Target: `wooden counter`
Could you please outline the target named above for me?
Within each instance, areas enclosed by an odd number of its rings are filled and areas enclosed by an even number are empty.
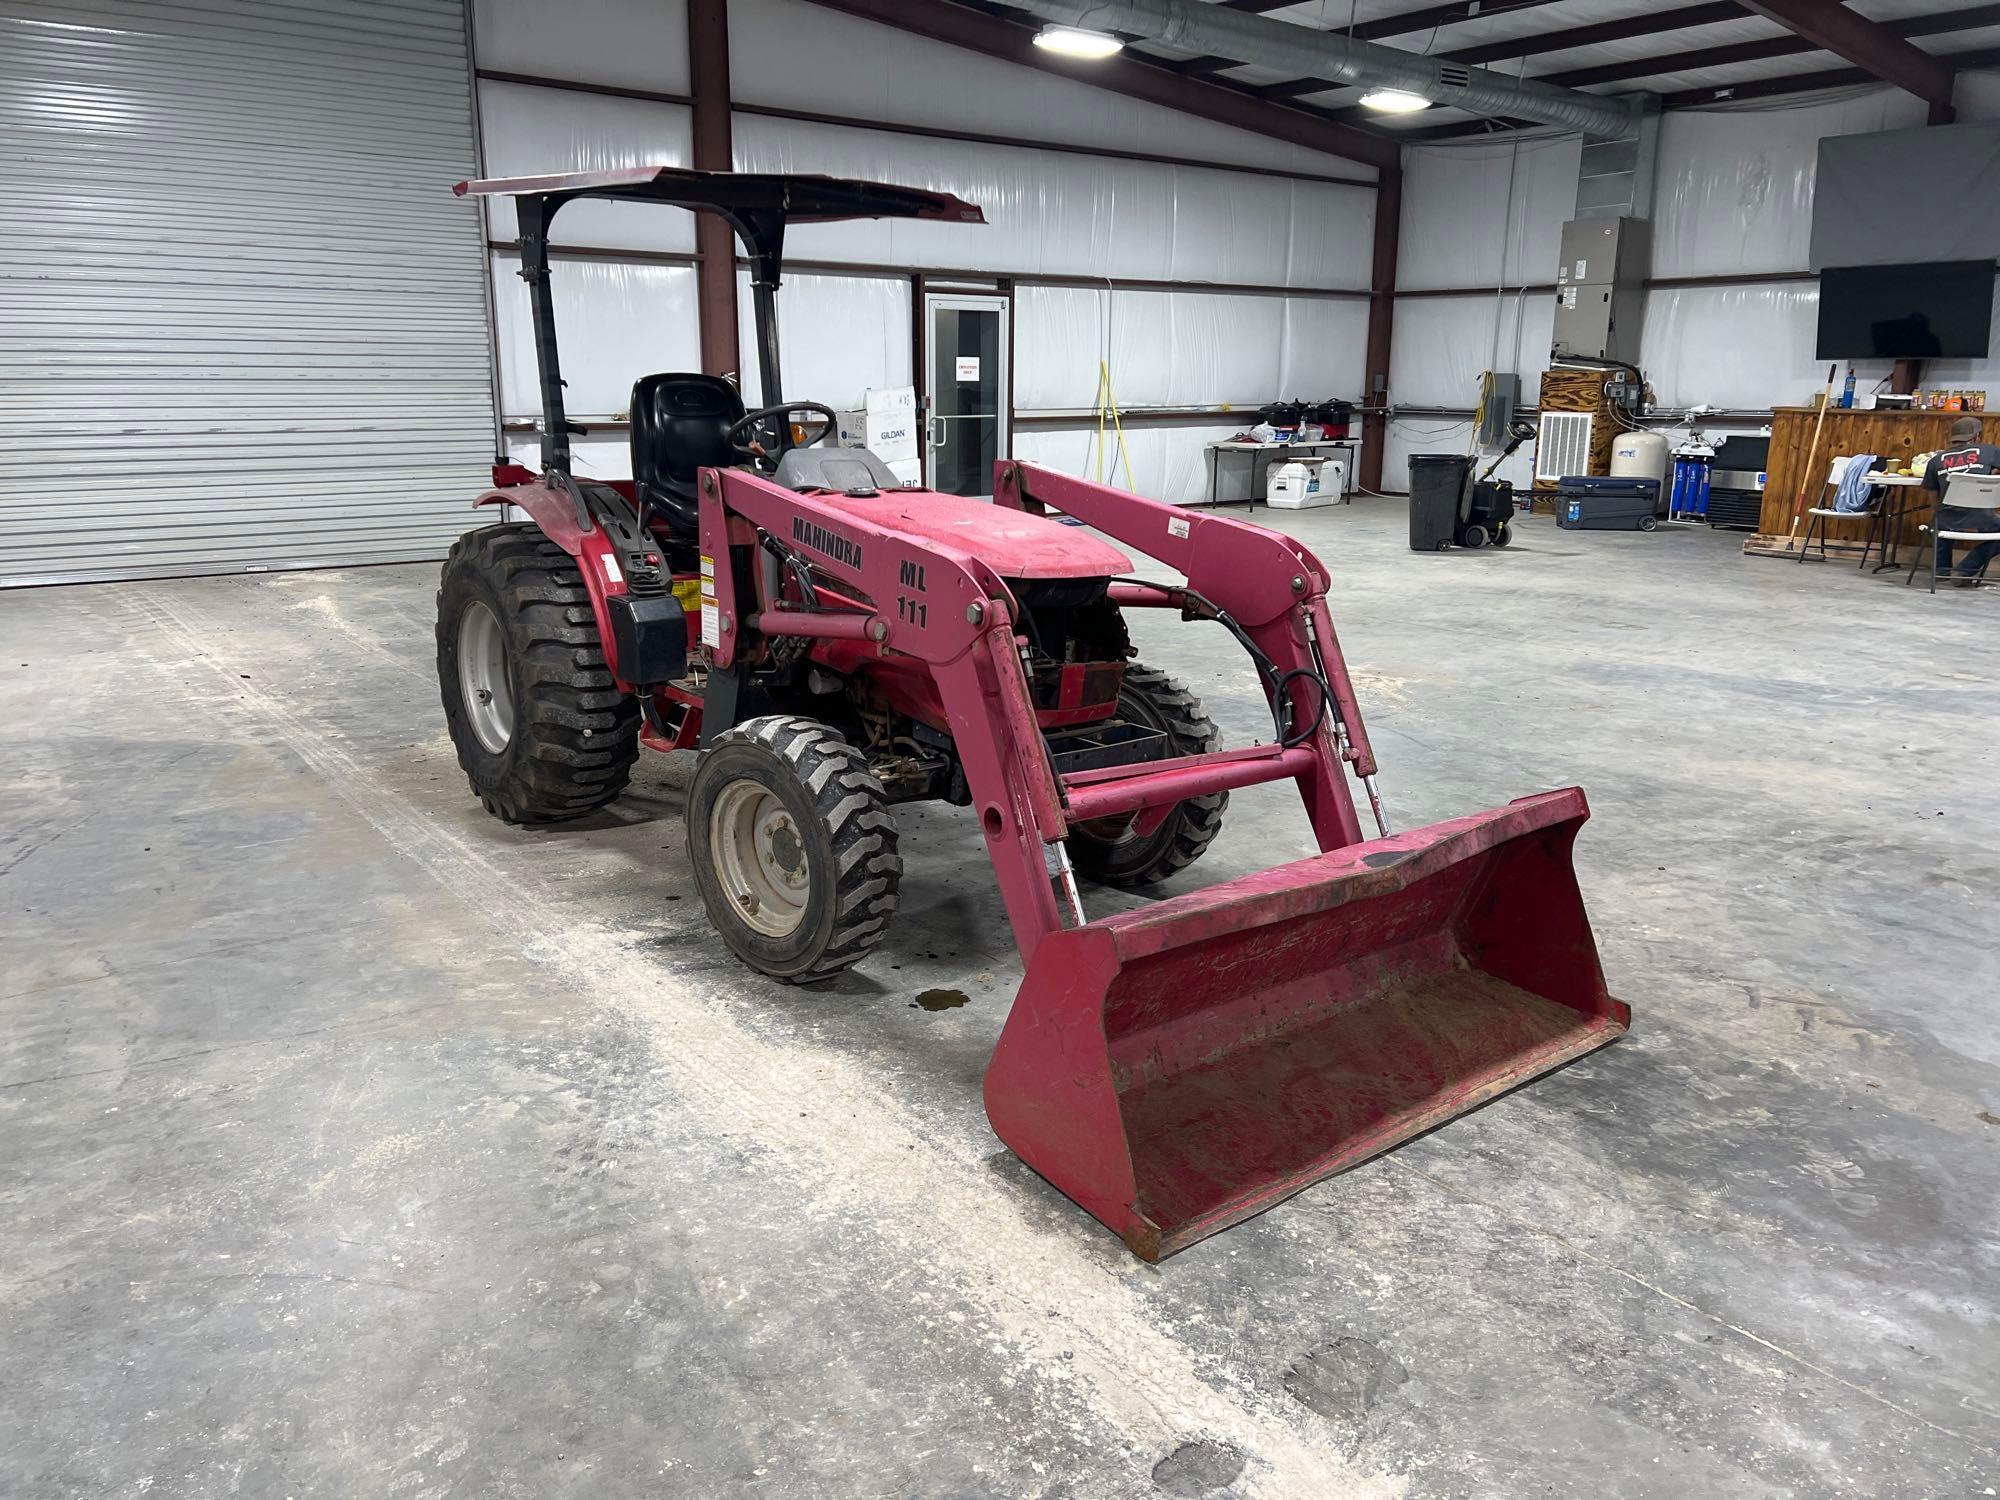
[[[1967,414],[1981,419],[1981,442],[2000,445],[2000,411],[1970,413],[1941,411],[1844,410],[1837,407],[1827,411],[1808,479],[1807,507],[1819,503],[1832,458],[1862,453],[1881,455],[1888,464],[1900,465],[1916,454],[1947,449],[1952,425]],[[1813,408],[1780,408],[1774,414],[1759,534],[1745,543],[1746,553],[1783,553],[1789,537],[1799,481],[1819,414]],[[1857,553],[1867,532],[1864,521],[1833,524],[1829,544],[1831,551]],[[1905,517],[1903,541],[1917,542],[1923,510]],[[1802,537],[1807,519],[1800,520],[1799,532]]]

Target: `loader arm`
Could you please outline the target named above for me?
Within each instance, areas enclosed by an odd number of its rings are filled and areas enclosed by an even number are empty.
[[[1024,470],[1078,506],[1108,500],[1106,531],[1201,578],[1287,684],[1295,723],[1312,726],[1294,744],[1261,746],[1065,776],[1054,773],[1034,717],[1007,583],[977,554],[896,528],[887,517],[905,499],[883,496],[877,521],[863,502],[794,491],[742,470],[703,471],[702,554],[715,577],[714,664],[726,672],[756,648],[751,636],[823,636],[835,632],[926,663],[938,687],[1025,964],[1048,935],[1069,926],[1052,894],[1043,848],[1062,843],[1074,823],[1134,812],[1144,821],[1194,796],[1283,779],[1296,782],[1322,851],[1358,844],[1362,834],[1341,766],[1343,724],[1360,724],[1350,691],[1344,708],[1328,668],[1340,660],[1324,607],[1324,571],[1303,547],[1273,532],[1226,521],[1200,538],[1214,556],[1199,556],[1180,531],[1191,523],[1174,508],[1023,465],[1001,465],[1002,478],[1014,486]],[[762,586],[753,560],[760,533],[809,554],[814,569],[872,602],[865,618],[790,610],[744,594]],[[710,693],[703,734],[726,730],[726,690]]]
[[[1374,802],[1381,832],[1387,831],[1374,783],[1376,763],[1326,603],[1327,570],[1307,548],[1289,536],[1231,518],[1171,505],[1032,464],[1010,460],[995,464],[995,501],[1037,515],[1053,507],[1180,571],[1192,592],[1220,607],[1239,623],[1283,674],[1298,673],[1287,688],[1295,721],[1321,720],[1311,740],[1312,763],[1299,762],[1295,777],[1322,851],[1359,843],[1363,834],[1340,764],[1350,763]],[[1178,607],[1182,596],[1172,587],[1121,589],[1121,604]],[[1330,702],[1318,703],[1315,677],[1325,681]]]
[[[761,648],[757,637],[841,635],[865,642],[880,656],[909,656],[927,665],[938,688],[1023,962],[1064,923],[1044,864],[1043,847],[1067,837],[1068,828],[1058,784],[1041,736],[1014,632],[1012,603],[1006,583],[973,554],[881,525],[826,497],[792,491],[745,470],[703,470],[700,496],[701,556],[714,573],[713,660],[718,673],[735,669]],[[868,603],[867,613],[788,609],[743,587],[761,588],[762,571],[753,565],[760,531],[807,555],[815,571]],[[705,734],[730,727],[711,713],[704,718]]]

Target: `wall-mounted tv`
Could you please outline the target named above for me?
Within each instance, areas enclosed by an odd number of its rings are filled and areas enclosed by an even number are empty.
[[[1821,273],[1816,357],[1820,359],[1980,359],[1988,354],[1995,271],[1993,260],[1825,268]]]

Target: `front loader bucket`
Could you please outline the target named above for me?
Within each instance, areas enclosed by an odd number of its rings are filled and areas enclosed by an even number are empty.
[[[1570,789],[1301,861],[1050,936],[1037,947],[985,1077],[985,1104],[996,1133],[1031,1167],[1119,1234],[1142,1259],[1157,1260],[1623,1034],[1630,1010],[1607,993],[1571,864],[1572,842],[1589,813],[1581,790]]]

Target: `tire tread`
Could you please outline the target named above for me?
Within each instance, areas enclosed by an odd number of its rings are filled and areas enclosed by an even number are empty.
[[[821,951],[808,968],[783,977],[796,984],[827,979],[861,961],[880,941],[897,909],[902,868],[896,823],[887,811],[884,791],[862,752],[824,722],[804,717],[772,715],[746,721],[717,736],[717,746],[733,739],[758,744],[785,763],[811,801],[834,849],[835,895],[832,928]]]
[[[632,696],[618,690],[609,667],[584,582],[574,560],[530,523],[506,523],[465,533],[450,547],[441,578],[437,632],[441,685],[451,736],[473,791],[491,814],[513,824],[546,824],[584,816],[610,803],[626,788],[639,751],[640,706]],[[455,709],[456,677],[446,672],[447,659],[455,659],[457,614],[444,608],[459,574],[483,580],[498,598],[519,682],[514,753],[507,755],[500,775],[481,783],[482,765],[491,761]]]

